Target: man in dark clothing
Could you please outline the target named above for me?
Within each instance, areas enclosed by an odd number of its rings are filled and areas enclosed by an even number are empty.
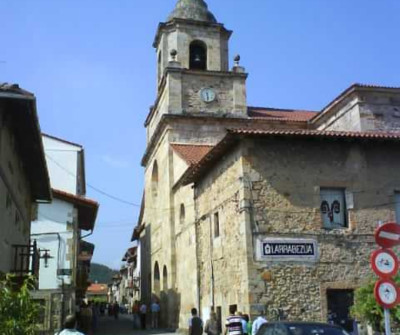
[[[189,335],[202,335],[203,333],[203,322],[199,316],[197,314],[197,310],[196,308],[192,308],[191,312],[192,316],[189,320]]]

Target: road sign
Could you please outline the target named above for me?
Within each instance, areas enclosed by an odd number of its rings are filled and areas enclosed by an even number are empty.
[[[375,285],[374,294],[376,299],[379,304],[385,308],[389,309],[395,307],[399,302],[399,290],[396,285],[392,280],[388,279],[382,279],[377,281]]]
[[[375,234],[375,239],[377,244],[384,248],[390,248],[397,245],[400,245],[400,224],[394,223],[395,222],[390,222],[384,224],[376,229]]]
[[[388,249],[380,249],[374,251],[371,255],[371,266],[373,270],[379,277],[384,278],[389,278],[396,275],[398,271],[399,267],[399,263],[397,257],[393,251]]]

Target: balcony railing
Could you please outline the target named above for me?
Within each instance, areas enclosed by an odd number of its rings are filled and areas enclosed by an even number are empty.
[[[23,277],[24,276],[31,275],[37,278],[39,277],[40,259],[40,254],[37,248],[36,240],[32,244],[26,245],[13,245],[14,256],[13,263],[13,267],[11,271],[15,275]]]

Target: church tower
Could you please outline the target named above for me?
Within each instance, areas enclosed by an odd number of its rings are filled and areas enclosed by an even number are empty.
[[[156,50],[157,58],[157,99],[146,121],[146,126],[148,130],[148,140],[150,140],[163,114],[188,114],[195,116],[246,117],[247,113],[245,84],[247,76],[239,65],[240,56],[235,57],[235,64],[230,72],[229,67],[229,41],[232,31],[226,29],[223,24],[219,23],[203,0],[179,0],[166,22],[159,24],[153,45]]]
[[[239,64],[240,56],[235,56],[233,68],[229,69],[229,58],[228,45],[232,32],[226,29],[212,14],[204,0],[178,0],[173,10],[165,22],[159,24],[153,45],[156,50],[157,62],[157,96],[145,123],[147,134],[147,147],[142,162],[145,169],[145,178],[143,210],[138,223],[145,228],[141,238],[141,257],[142,299],[148,302],[155,299],[159,300],[161,304],[162,316],[161,325],[170,328],[186,328],[191,308],[196,307],[204,312],[200,302],[200,280],[195,216],[194,193],[192,186],[177,186],[185,171],[197,160],[202,157],[219,141],[225,136],[227,128],[248,120],[246,96],[246,72]]]

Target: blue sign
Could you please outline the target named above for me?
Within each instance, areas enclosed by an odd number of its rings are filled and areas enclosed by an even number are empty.
[[[276,243],[268,242],[263,242],[263,255],[266,256],[314,256],[315,252],[314,243],[296,243],[274,242]]]
[[[317,241],[313,239],[293,238],[282,238],[268,237],[270,238],[259,239],[256,255],[256,259],[260,261],[283,262],[318,262],[319,254]]]

